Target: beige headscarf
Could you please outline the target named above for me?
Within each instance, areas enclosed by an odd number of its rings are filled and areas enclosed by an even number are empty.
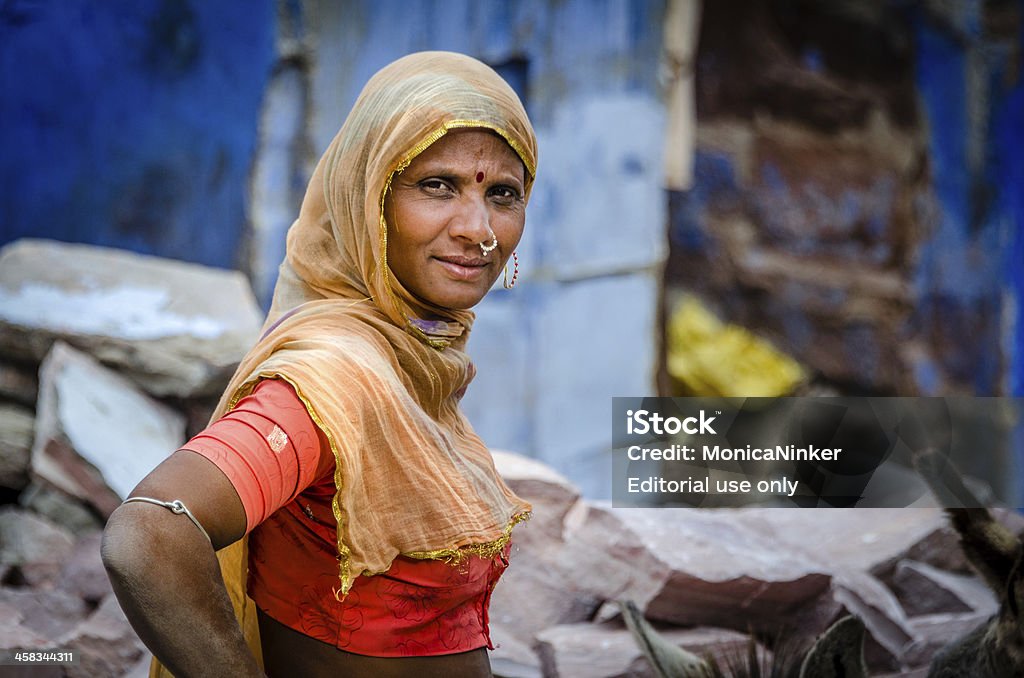
[[[383,214],[384,196],[394,174],[403,170],[416,156],[452,128],[487,128],[502,136],[524,161],[528,197],[536,167],[536,140],[526,113],[514,91],[491,68],[469,57],[447,52],[425,52],[400,58],[371,77],[344,124],[321,159],[310,182],[298,218],[287,235],[287,250],[262,338],[241,363],[213,417],[226,413],[263,378],[282,378],[291,383],[330,442],[336,461],[333,510],[338,526],[339,598],[348,592],[356,576],[386,572],[395,556],[457,560],[469,553],[491,558],[506,545],[513,525],[529,516],[530,505],[514,495],[498,476],[488,450],[458,408],[459,392],[472,378],[472,365],[463,350],[473,319],[472,312],[433,307],[409,294],[390,273],[386,262],[387,232]],[[219,552],[224,580],[253,651],[260,655],[254,603],[246,596],[246,539]]]

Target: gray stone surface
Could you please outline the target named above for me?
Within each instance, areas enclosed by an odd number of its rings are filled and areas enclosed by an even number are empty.
[[[529,540],[522,544],[514,534],[510,565],[495,588],[491,598],[490,618],[503,627],[505,632],[526,646],[531,646],[537,632],[550,626],[589,620],[603,601],[594,592],[579,588],[577,579],[568,573],[577,561],[562,545]],[[579,576],[590,576],[587,572],[588,565],[581,565]]]
[[[96,676],[116,676],[140,660],[147,651],[132,629],[112,594],[104,600],[95,611],[58,641],[59,646],[75,651],[79,661],[67,667],[67,678],[92,678]]]
[[[34,407],[37,399],[38,384],[37,371],[35,362],[27,363],[13,363],[5,360],[0,362],[0,401],[9,401],[29,407]]]
[[[64,591],[2,587],[0,591],[0,610],[10,606],[18,611],[19,625],[27,632],[45,640],[48,647],[59,646],[60,639],[79,624],[87,616],[88,608],[82,600]],[[3,640],[5,645],[11,641]]]
[[[153,656],[146,651],[142,655],[139,660],[126,671],[120,678],[148,678]]]
[[[181,415],[139,391],[133,384],[81,352],[58,341],[45,359],[40,370],[40,393],[32,458],[33,474],[72,496],[91,505],[103,516],[108,516],[146,474],[184,442],[185,422]]]
[[[29,478],[28,473],[34,429],[34,411],[18,405],[0,402],[0,487],[20,490],[28,484]]]
[[[966,613],[941,613],[919,616],[909,620],[915,635],[915,641],[906,651],[904,658],[908,665],[923,665],[929,663],[935,655],[949,643],[966,635],[988,619],[990,615],[978,612]]]
[[[510,565],[491,597],[492,668],[499,678],[570,676],[647,676],[651,670],[618,614],[617,600],[632,599],[671,641],[699,655],[710,653],[725,661],[743,656],[750,630],[774,639],[792,634],[796,640],[808,640],[846,613],[857,614],[867,627],[865,653],[873,674],[912,675],[945,644],[987,619],[996,604],[978,580],[899,558],[933,538],[942,515],[930,510],[881,511],[730,509],[616,509],[605,503],[579,500],[575,487],[550,467],[512,453],[495,453],[496,466],[516,492],[533,503],[539,519],[531,534],[516,528]],[[74,675],[144,675],[148,658],[116,606],[99,557],[100,533],[95,528],[72,539],[67,530],[29,512],[11,508],[0,511],[0,572],[7,587],[0,589],[0,646],[10,647],[74,646],[84,659]],[[908,616],[896,595],[901,582],[908,587],[904,595],[929,596],[935,608],[971,606],[971,611]],[[891,578],[884,581],[872,573],[887,570]]]
[[[102,529],[104,522],[97,513],[81,501],[37,477],[22,492],[18,500],[20,505],[77,534]]]
[[[100,550],[103,534],[97,530],[80,535],[76,540],[70,555],[63,563],[58,584],[63,589],[76,595],[91,605],[97,605],[113,593],[111,585],[102,562]]]
[[[490,660],[492,671],[496,678],[542,678],[541,661],[539,655],[526,643],[520,640],[501,623],[495,623],[492,617],[490,628],[491,639],[496,648],[490,652]]]
[[[930,508],[907,508],[885,509],[881,508],[855,509],[830,508],[821,510],[811,509],[780,510],[776,509],[740,509],[736,514],[735,520],[756,530],[773,534],[787,550],[806,554],[824,563],[842,563],[844,567],[872,570],[891,558],[902,555],[911,544],[915,544],[946,524],[942,510]]]
[[[263,318],[248,283],[240,273],[92,246],[29,239],[13,242],[0,250],[0,352],[19,360],[40,362],[56,339],[63,339],[120,370],[147,391],[158,396],[208,394],[221,390],[238,362],[255,339]]]
[[[73,550],[73,539],[71,534],[65,529],[28,511],[15,507],[7,506],[0,509],[0,563],[19,567],[29,564],[44,564],[59,568]]]
[[[884,581],[891,582],[897,564],[904,559],[924,563],[939,569],[974,576],[975,573],[959,544],[959,536],[943,517],[936,517],[937,521],[933,528],[923,535],[916,533],[906,541],[907,547],[892,557],[880,562],[872,568],[872,572]],[[1015,511],[1001,508],[994,508],[990,511],[998,521],[1017,535],[1024,534],[1024,517]]]
[[[20,605],[19,598],[5,596],[6,589],[0,589],[0,650],[11,650],[47,647],[49,639],[40,632],[29,628],[25,623],[25,612]]]
[[[915,639],[914,631],[902,608],[893,593],[869,573],[845,568],[835,572],[830,596],[842,606],[838,616],[849,614],[857,615],[864,623],[867,631],[864,644],[865,659],[872,670],[894,670],[900,667]]]
[[[652,678],[656,675],[628,629],[617,623],[596,624],[581,623],[553,626],[537,634],[537,646],[545,676],[550,678]],[[709,654],[717,658],[732,657],[747,650],[748,640],[745,635],[727,629],[701,628],[692,629],[662,628],[661,632],[666,640],[701,656]]]
[[[807,604],[827,590],[832,576],[827,566],[787,549],[779,549],[774,535],[753,527],[730,512],[702,509],[614,509],[604,506],[593,506],[587,523],[570,542],[570,549],[577,541],[590,547],[585,558],[597,560],[594,574],[583,574],[590,564],[586,559],[576,565],[588,587],[599,587],[602,599],[632,598],[649,618],[684,625],[698,625],[770,631],[777,628],[779,616]]]
[[[492,455],[498,472],[512,490],[519,496],[531,502],[533,509],[531,520],[516,528],[516,541],[521,544],[524,539],[562,540],[566,520],[570,512],[580,499],[579,490],[563,476],[557,473],[550,467],[535,460],[514,453],[492,450]]]
[[[923,563],[907,560],[897,563],[891,586],[907,614],[912,617],[942,612],[953,613],[979,612],[987,615],[994,614],[998,608],[998,601],[989,588],[978,577],[948,572]]]

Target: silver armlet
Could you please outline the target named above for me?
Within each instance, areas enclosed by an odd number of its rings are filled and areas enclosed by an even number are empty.
[[[169,502],[165,502],[160,500],[148,497],[131,497],[123,501],[123,504],[134,502],[145,502],[161,506],[168,509],[176,514],[184,514],[200,531],[212,545],[212,540],[209,535],[200,523],[185,505],[182,501],[177,499]]]

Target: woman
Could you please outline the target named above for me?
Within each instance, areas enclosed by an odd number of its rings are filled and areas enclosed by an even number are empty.
[[[523,230],[525,209],[535,172],[536,140],[522,105],[508,85],[490,67],[463,55],[436,52],[407,55],[371,78],[313,175],[297,220],[288,233],[287,249],[263,336],[237,369],[207,429],[155,469],[109,519],[102,554],[119,600],[138,634],[175,675],[263,675],[316,676],[489,676],[487,613],[490,592],[506,564],[511,528],[529,515],[529,505],[510,492],[497,475],[488,451],[458,409],[458,402],[475,371],[463,350],[478,302],[506,270]]]

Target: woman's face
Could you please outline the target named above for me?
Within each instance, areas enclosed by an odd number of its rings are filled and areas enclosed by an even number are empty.
[[[495,282],[522,235],[525,221],[525,168],[519,157],[503,139],[490,131],[479,129],[451,130],[415,158],[403,172],[394,176],[384,205],[388,231],[387,258],[391,271],[407,290],[425,302],[451,309],[468,309],[477,304]],[[498,246],[485,255],[479,244],[490,245],[496,236]]]

